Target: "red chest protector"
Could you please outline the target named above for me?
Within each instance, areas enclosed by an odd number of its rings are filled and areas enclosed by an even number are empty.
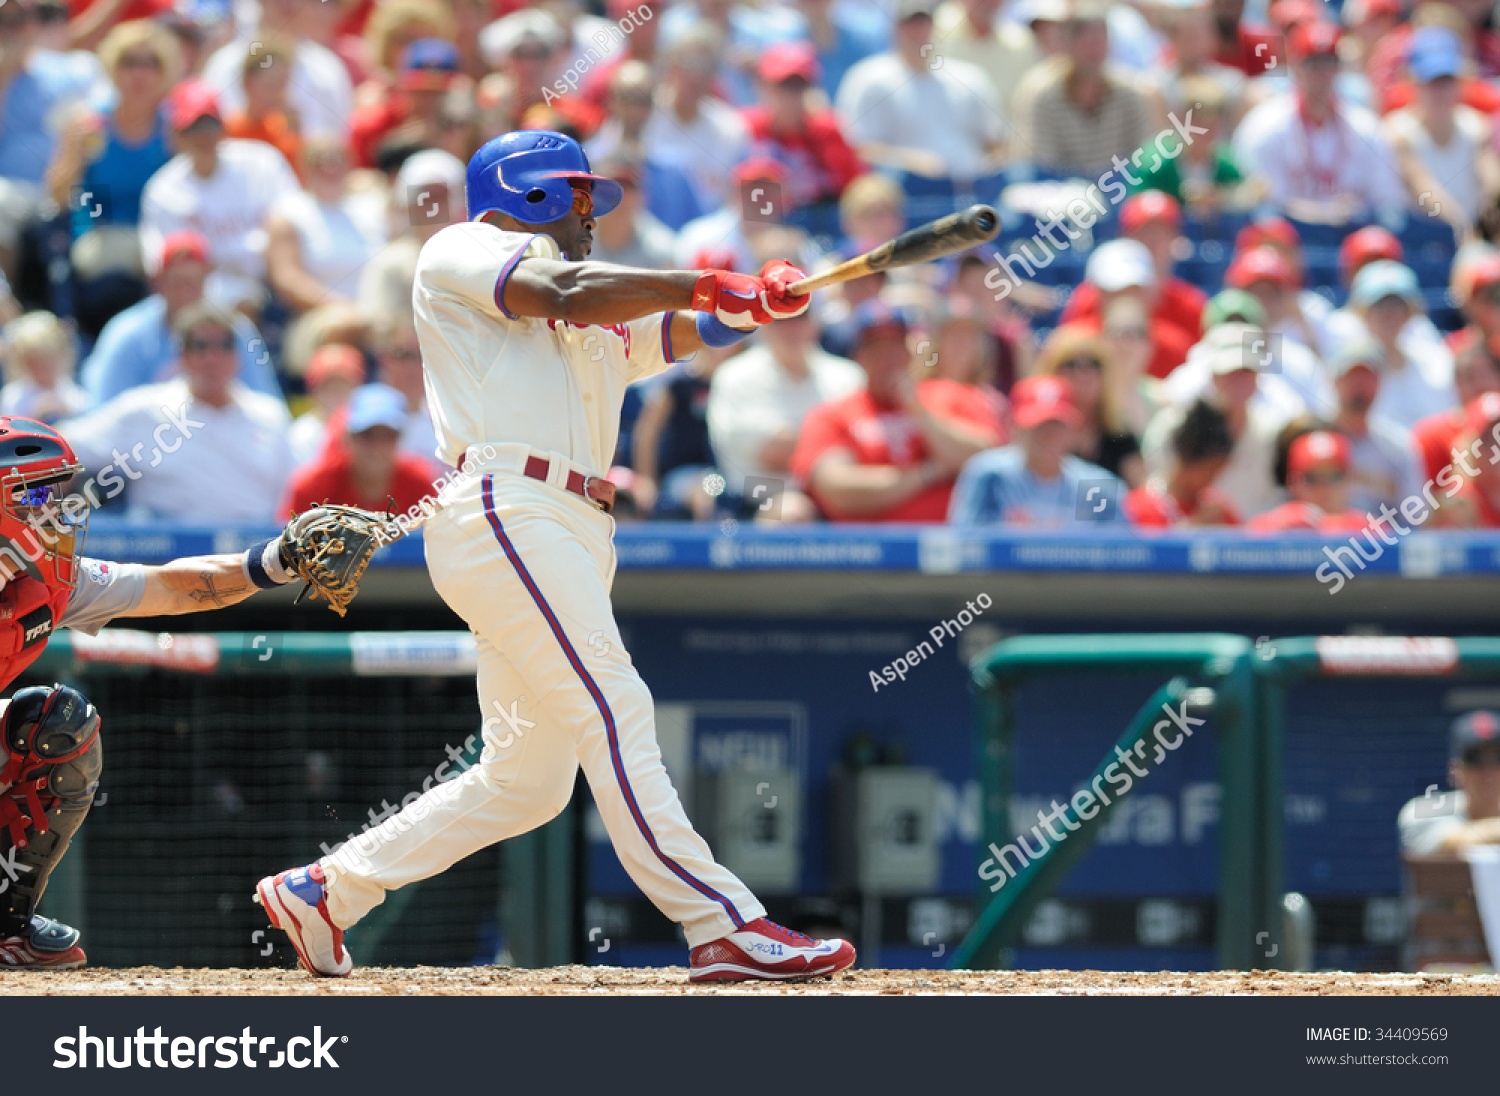
[[[66,587],[53,591],[40,581],[27,575],[21,575],[8,582],[0,591],[0,689],[8,687],[42,652],[64,613],[72,592]]]

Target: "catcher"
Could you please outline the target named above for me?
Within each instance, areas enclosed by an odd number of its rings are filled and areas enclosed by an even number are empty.
[[[9,685],[39,656],[55,628],[69,627],[94,635],[112,618],[185,614],[237,604],[255,593],[302,577],[342,615],[373,552],[385,518],[350,507],[317,507],[294,519],[282,533],[242,553],[182,558],[160,566],[107,562],[80,556],[89,508],[80,496],[62,497],[62,485],[84,470],[65,439],[50,427],[30,419],[0,416],[0,688]],[[66,685],[22,687],[0,709],[0,967],[71,969],[87,964],[77,930],[35,912],[49,878],[90,809],[102,767],[101,718],[87,698]]]

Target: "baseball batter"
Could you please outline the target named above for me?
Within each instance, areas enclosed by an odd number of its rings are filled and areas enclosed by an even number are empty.
[[[595,220],[620,202],[621,186],[592,173],[580,145],[560,133],[527,130],[497,137],[475,153],[467,172],[468,222],[443,229],[422,248],[412,294],[440,460],[472,472],[447,491],[425,534],[427,561],[435,588],[476,634],[485,746],[480,765],[426,793],[360,843],[357,856],[335,855],[261,880],[256,893],[276,927],[286,930],[309,971],[344,976],[353,968],[342,934],[384,900],[385,892],[431,876],[493,842],[527,832],[555,817],[568,802],[581,764],[617,854],[637,885],[686,932],[693,980],[786,979],[832,974],[853,964],[856,952],[846,941],[815,941],[766,920],[764,908],[693,830],[660,759],[651,695],[624,648],[609,600],[614,568],[612,486],[601,478],[613,455],[625,387],[706,346],[729,346],[763,324],[804,312],[810,300],[785,292],[803,273],[783,262],[769,262],[758,277],[718,270],[657,272],[587,261]]]

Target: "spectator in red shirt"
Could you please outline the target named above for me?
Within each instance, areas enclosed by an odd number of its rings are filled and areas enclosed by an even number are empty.
[[[1469,332],[1470,336],[1455,353],[1455,383],[1461,402],[1459,407],[1427,417],[1417,422],[1411,429],[1412,444],[1426,480],[1435,480],[1445,467],[1453,463],[1459,437],[1467,425],[1467,408],[1486,392],[1500,392],[1500,363],[1486,341]]]
[[[1300,235],[1294,225],[1283,217],[1273,215],[1259,218],[1242,228],[1235,238],[1235,258],[1257,247],[1268,247],[1280,254],[1290,266],[1291,274],[1284,318],[1279,329],[1282,334],[1301,342],[1316,354],[1323,356],[1331,353],[1336,346],[1326,327],[1334,305],[1315,290],[1306,288],[1306,259]],[[1277,322],[1273,319],[1271,326],[1276,330]]]
[[[397,513],[406,513],[433,490],[427,465],[413,455],[401,452],[398,445],[408,418],[405,398],[395,389],[383,384],[371,384],[358,388],[348,403],[344,446],[328,447],[317,459],[299,469],[291,478],[281,512],[299,512],[325,502],[361,507],[384,512],[392,499]]]
[[[1147,373],[1159,379],[1167,376],[1186,359],[1189,350],[1198,340],[1197,326],[1190,330],[1156,314],[1155,308],[1160,297],[1155,265],[1150,250],[1137,239],[1117,239],[1098,245],[1090,255],[1085,268],[1085,280],[1097,295],[1098,312],[1080,318],[1079,325],[1093,332],[1102,331],[1102,316],[1114,300],[1125,295],[1139,298],[1150,316],[1149,331],[1152,347]]]
[[[905,313],[877,300],[861,305],[855,314],[853,359],[866,371],[867,389],[817,407],[804,418],[790,467],[826,516],[837,521],[936,522],[945,520],[955,477],[968,457],[1002,443],[1005,433],[990,401],[977,388],[943,379],[913,380],[912,357],[906,341],[912,324]]]
[[[1152,318],[1173,324],[1187,332],[1196,333],[1201,329],[1201,316],[1208,299],[1203,291],[1173,274],[1175,256],[1181,237],[1182,216],[1180,204],[1171,196],[1161,191],[1144,191],[1132,196],[1121,208],[1120,221],[1122,234],[1145,245],[1151,255],[1158,288],[1151,312]],[[1061,321],[1066,323],[1101,315],[1101,295],[1097,286],[1085,281],[1074,290],[1063,311]]]
[[[1296,437],[1288,448],[1286,482],[1289,500],[1277,507],[1250,519],[1245,528],[1252,532],[1271,532],[1291,530],[1312,530],[1330,532],[1356,532],[1368,525],[1368,517],[1347,506],[1350,483],[1350,444],[1342,434],[1326,430],[1314,430]]]
[[[1458,431],[1448,460],[1431,485],[1440,490],[1429,491],[1428,498],[1438,502],[1432,525],[1436,527],[1479,528],[1500,528],[1500,392],[1486,392],[1470,402],[1464,410],[1464,422]]]
[[[1211,402],[1200,398],[1190,407],[1170,438],[1171,457],[1164,474],[1153,476],[1126,496],[1122,508],[1125,517],[1139,527],[1238,525],[1242,520],[1233,499],[1213,483],[1228,463],[1235,444],[1224,412]]]
[[[377,161],[377,150],[391,132],[403,126],[403,137],[409,128],[414,143],[436,144],[444,99],[458,77],[460,61],[457,46],[443,38],[423,38],[412,43],[402,53],[395,86],[355,108],[350,121],[350,142],[360,167],[373,167]]]
[[[810,42],[777,43],[766,50],[759,63],[761,104],[746,109],[741,113],[752,142],[752,154],[773,157],[787,168],[783,194],[786,210],[836,202],[847,185],[865,169],[843,134],[837,116],[831,108],[808,109],[807,94],[819,77],[818,57]]]
[[[1281,252],[1272,247],[1261,245],[1239,253],[1230,265],[1225,276],[1225,287],[1248,291],[1261,305],[1267,317],[1266,330],[1301,343],[1314,354],[1318,354],[1324,342],[1318,328],[1306,322],[1299,305],[1295,270]]]

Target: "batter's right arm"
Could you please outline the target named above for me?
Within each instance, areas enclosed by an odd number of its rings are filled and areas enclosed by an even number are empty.
[[[745,332],[776,319],[799,314],[808,307],[808,297],[789,297],[784,290],[788,281],[778,270],[775,277],[760,277],[721,270],[685,271],[653,271],[597,262],[566,262],[534,256],[517,264],[502,285],[503,308],[510,315],[563,320],[576,325],[607,325],[623,323],[657,313],[674,312],[671,334],[673,345],[683,357],[706,345],[698,319],[689,309],[717,321],[721,333]],[[767,271],[786,264],[767,264]]]
[[[505,283],[503,296],[505,309],[513,315],[564,320],[572,324],[615,325],[660,312],[694,309],[694,288],[703,271],[658,271],[625,267],[601,262],[567,262],[543,258],[529,258],[518,264]]]

